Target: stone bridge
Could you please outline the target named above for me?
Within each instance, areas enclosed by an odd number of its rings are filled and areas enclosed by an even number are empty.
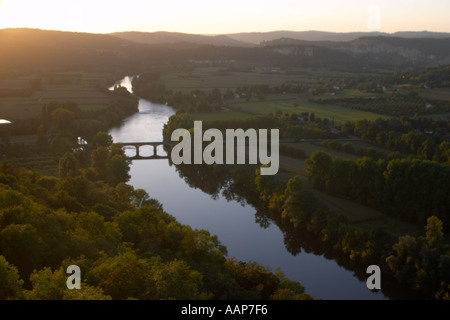
[[[171,148],[176,144],[173,142],[119,142],[118,144],[122,145],[123,149],[131,147],[135,147],[136,154],[133,156],[126,155],[128,159],[133,160],[141,160],[164,159],[170,159],[170,153]],[[153,154],[149,156],[142,156],[139,148],[144,146],[151,146],[153,150]],[[157,146],[169,147],[166,155],[157,155]]]

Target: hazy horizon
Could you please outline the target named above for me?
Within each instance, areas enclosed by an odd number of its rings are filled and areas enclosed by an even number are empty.
[[[371,31],[391,33],[409,31],[450,32],[448,17],[450,10],[450,2],[444,0],[424,1],[420,0],[412,1],[401,0],[394,3],[384,0],[374,1],[370,0],[337,2],[329,0],[310,2],[301,1],[281,0],[274,3],[270,1],[251,1],[241,2],[233,0],[223,3],[212,3],[202,0],[193,0],[188,3],[181,1],[172,1],[162,2],[131,0],[127,2],[99,0],[94,2],[85,0],[67,1],[44,0],[40,1],[20,0],[0,0],[0,29],[9,28],[34,28],[38,29],[96,33],[104,34],[108,33],[132,31],[141,32],[156,32],[161,31],[208,35],[281,31],[317,31],[342,33]]]
[[[391,34],[402,33],[450,33],[450,31],[421,30],[401,30],[392,32],[388,32],[376,30],[357,30],[353,31],[341,32],[326,30],[282,30],[256,31],[246,31],[227,33],[192,33],[184,31],[170,31],[164,30],[144,31],[129,29],[131,30],[124,30],[109,32],[101,32],[79,31],[66,30],[50,29],[41,28],[25,27],[7,27],[3,28],[0,28],[0,30],[17,29],[42,30],[40,31],[53,31],[73,33],[101,34],[105,35],[117,33],[125,33],[129,32],[144,33],[173,33],[186,34],[208,36],[214,37],[215,36],[238,34],[249,34],[285,32],[292,32],[299,33],[306,32],[333,33],[339,34],[360,33],[383,33],[393,35]]]

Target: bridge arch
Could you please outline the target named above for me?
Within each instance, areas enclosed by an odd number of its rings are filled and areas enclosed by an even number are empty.
[[[169,156],[170,151],[174,145],[174,143],[172,142],[120,142],[117,144],[121,144],[122,148],[130,147],[134,147],[136,152],[137,153],[133,156],[127,156],[128,159],[133,160],[140,160],[163,159],[170,159],[170,154]],[[153,149],[153,154],[150,156],[142,156],[140,152],[140,147],[144,147],[142,146],[151,146]],[[167,147],[169,150],[166,155],[158,155],[157,152],[157,147],[160,146]]]

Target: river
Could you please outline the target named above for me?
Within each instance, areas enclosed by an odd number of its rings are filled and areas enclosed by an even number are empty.
[[[180,223],[188,225],[195,229],[207,229],[212,235],[217,235],[222,244],[227,247],[228,255],[242,261],[256,261],[265,266],[269,266],[274,272],[278,267],[290,279],[300,282],[306,288],[306,293],[320,299],[359,300],[387,299],[381,291],[373,292],[368,289],[365,282],[357,278],[353,271],[346,269],[333,260],[303,250],[295,256],[289,253],[285,247],[283,234],[275,224],[263,229],[255,220],[255,208],[249,205],[243,205],[236,201],[228,201],[221,195],[214,198],[200,190],[189,186],[176,170],[175,166],[170,166],[168,160],[138,160],[132,162],[130,170],[131,178],[129,182],[133,187],[146,190],[152,198],[157,199],[163,206],[164,210],[175,217]],[[139,112],[125,119],[120,127],[109,130],[115,142],[131,142],[162,141],[162,127],[176,111],[168,106],[155,104],[140,98],[139,103]],[[131,91],[131,78],[127,77],[117,83]]]

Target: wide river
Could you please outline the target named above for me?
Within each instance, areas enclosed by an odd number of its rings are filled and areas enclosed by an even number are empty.
[[[170,166],[167,160],[138,160],[132,162],[130,172],[131,178],[129,183],[136,188],[140,188],[146,190],[152,198],[156,199],[162,204],[165,211],[174,216],[180,223],[188,225],[195,229],[207,229],[212,235],[217,235],[219,239],[228,249],[228,256],[243,261],[256,261],[265,266],[270,266],[273,272],[279,267],[288,278],[300,282],[305,288],[307,293],[315,298],[328,299],[387,299],[382,292],[373,292],[368,289],[365,282],[358,279],[352,271],[348,270],[322,255],[317,255],[303,251],[295,256],[288,252],[284,243],[283,234],[275,224],[271,224],[268,228],[262,228],[255,220],[255,208],[249,205],[243,206],[236,201],[228,201],[220,195],[214,199],[209,195],[198,189],[191,188],[179,175],[174,166]],[[122,126],[109,130],[115,142],[133,142],[162,141],[162,127],[175,110],[167,106],[152,103],[140,98],[139,105],[139,112],[124,120]],[[131,92],[131,79],[127,77],[117,83],[127,88]]]

